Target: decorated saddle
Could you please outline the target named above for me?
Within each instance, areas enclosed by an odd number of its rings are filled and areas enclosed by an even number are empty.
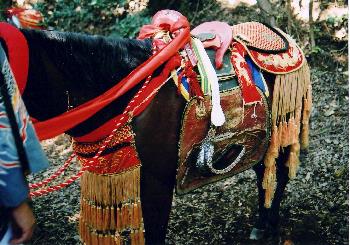
[[[279,29],[268,26],[258,22],[250,22],[238,24],[231,27],[227,23],[215,21],[211,22],[205,22],[193,29],[191,33],[201,40],[205,47],[213,47],[216,51],[215,63],[218,70],[222,65],[222,59],[230,45],[239,47],[239,49],[244,48],[243,55],[249,55],[255,64],[261,69],[274,74],[280,74],[292,72],[300,68],[304,62],[304,58],[301,50],[290,36]]]
[[[210,115],[212,108],[211,103],[210,90],[204,79],[199,78],[202,82],[202,88],[204,92],[204,101],[198,101],[198,98],[192,98],[187,105],[183,117],[179,146],[179,164],[177,176],[177,193],[183,194],[202,186],[236,174],[249,168],[261,160],[267,149],[270,133],[270,127],[267,97],[263,91],[268,92],[266,84],[260,80],[263,78],[256,65],[251,62],[252,70],[252,79],[254,79],[254,86],[259,95],[258,99],[259,103],[243,106],[242,90],[240,86],[240,82],[237,78],[235,68],[231,61],[232,56],[231,52],[225,52],[222,58],[221,69],[216,69],[220,93],[220,103],[225,116],[225,123],[219,127],[214,126],[211,122]],[[214,65],[217,53],[212,49],[205,50]]]
[[[231,27],[225,23],[215,22],[204,23],[192,30],[192,34],[201,41],[212,64],[215,64],[220,91],[220,102],[227,121],[218,127],[212,124],[207,112],[213,112],[210,83],[201,70],[201,59],[197,54],[198,62],[198,71],[201,75],[201,86],[205,96],[204,101],[199,102],[194,99],[189,102],[184,113],[179,146],[179,165],[177,177],[177,192],[183,194],[204,185],[233,175],[242,171],[263,160],[266,167],[264,178],[264,187],[266,191],[266,200],[265,205],[269,207],[275,186],[275,161],[281,148],[291,146],[290,158],[287,162],[290,173],[290,177],[294,177],[299,161],[299,134],[301,138],[302,147],[307,147],[307,135],[308,121],[311,105],[311,86],[308,68],[301,50],[289,36],[280,30],[255,22],[250,22],[236,25]],[[270,81],[273,87],[268,88],[262,72],[274,74],[276,81]],[[197,44],[192,41],[192,47],[196,55]],[[274,94],[268,99],[270,95],[269,88]],[[271,107],[268,106],[269,99]]]

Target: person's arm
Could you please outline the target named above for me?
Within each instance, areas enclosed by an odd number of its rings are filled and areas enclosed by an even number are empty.
[[[21,168],[15,164],[0,163],[0,207],[5,207],[8,213],[9,220],[9,224],[11,224],[13,233],[11,239],[11,244],[20,244],[30,239],[32,235],[34,229],[35,219],[31,208],[28,203],[28,196],[29,194],[28,185],[24,178]],[[8,150],[6,156],[9,156],[9,152]]]

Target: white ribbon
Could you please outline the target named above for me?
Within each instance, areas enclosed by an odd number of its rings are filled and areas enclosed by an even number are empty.
[[[202,62],[204,70],[207,76],[209,83],[210,83],[212,103],[211,120],[212,124],[216,126],[221,126],[224,124],[225,120],[225,116],[222,109],[220,102],[220,95],[218,79],[216,73],[216,72],[207,54],[201,41],[195,38],[192,39],[195,43],[198,53],[199,57],[198,62]]]

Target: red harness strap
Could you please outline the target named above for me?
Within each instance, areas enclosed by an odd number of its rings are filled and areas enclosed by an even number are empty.
[[[182,47],[189,41],[190,35],[189,26],[185,25],[183,29],[181,29],[179,35],[175,37],[171,43],[154,55],[150,57],[147,61],[142,64],[115,86],[101,95],[90,101],[56,117],[42,122],[38,122],[34,124],[38,136],[40,140],[51,138],[63,133],[77,125],[90,117],[113,101],[117,99],[139,83],[149,75],[153,73],[156,69],[176,53]]]
[[[169,44],[153,55],[145,62],[138,67],[115,86],[101,95],[88,102],[58,116],[44,121],[34,123],[37,134],[40,140],[51,138],[63,133],[89,118],[97,112],[124,94],[154,72],[159,66],[163,64],[173,56],[188,42],[190,38],[189,24],[186,18],[180,18],[179,20],[168,27],[172,32],[176,32],[176,36]],[[8,49],[10,64],[21,92],[24,91],[27,79],[29,62],[29,55],[27,43],[23,34],[14,27],[6,23],[0,23],[0,35],[5,41]]]
[[[28,45],[26,40],[24,36],[18,29],[13,26],[9,24],[4,22],[0,22],[0,38],[4,40],[7,46],[8,58],[9,62],[20,92],[22,94],[26,86],[27,78],[28,74],[29,58],[29,54]]]
[[[80,137],[75,137],[74,140],[78,142],[94,142],[102,139],[109,135],[111,131],[117,127],[117,121],[121,125],[125,124],[130,118],[129,115],[137,116],[145,110],[159,90],[166,82],[169,75],[171,71],[175,69],[181,65],[181,58],[179,55],[175,55],[167,62],[160,75],[147,82],[130,102],[123,113],[124,114],[119,115],[114,118],[88,134]]]
[[[251,71],[244,57],[246,54],[246,52],[242,44],[241,44],[237,42],[233,42],[232,49],[231,62],[234,67],[235,71],[236,72],[242,93],[243,101],[244,105],[247,104],[254,104],[258,102],[261,102],[261,96],[258,91],[254,83],[253,84],[253,79]]]

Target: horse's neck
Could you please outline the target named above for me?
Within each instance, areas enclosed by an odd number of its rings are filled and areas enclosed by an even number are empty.
[[[35,31],[23,30],[29,46],[30,58],[28,80],[25,92],[23,97],[31,114],[41,120],[49,118],[62,113],[67,110],[68,106],[77,106],[95,97],[110,88],[148,58],[151,54],[151,46],[149,41],[143,41],[123,39],[112,39],[96,36],[48,31]],[[46,104],[46,108],[42,107]]]

